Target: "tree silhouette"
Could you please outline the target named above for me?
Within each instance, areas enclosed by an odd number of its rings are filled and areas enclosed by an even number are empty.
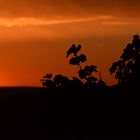
[[[92,85],[96,84],[97,78],[92,75],[94,73],[92,72],[97,72],[97,67],[93,65],[87,66],[86,65],[83,69],[82,67],[82,63],[86,62],[87,60],[87,58],[85,54],[79,54],[79,52],[81,49],[81,45],[78,45],[77,48],[75,44],[73,44],[69,49],[67,52],[67,56],[65,57],[70,57],[68,56],[73,55],[70,59],[69,63],[73,65],[75,65],[79,66],[78,74],[79,74],[80,79],[82,79],[86,80],[85,86],[86,85],[88,86],[86,87],[94,86]]]
[[[110,69],[110,73],[113,74],[113,73],[115,74],[115,78],[118,79],[119,84],[120,83],[138,83],[139,80],[140,82],[140,40],[139,35],[135,35],[134,34],[133,39],[131,44],[130,42],[124,50],[119,60],[113,63]]]
[[[54,76],[51,74],[47,74],[41,79],[43,86],[43,87],[51,89],[54,88],[59,88],[64,89],[69,88],[76,89],[80,90],[84,88],[92,89],[96,87],[101,88],[105,86],[105,84],[100,75],[100,80],[96,80],[98,79],[94,76],[93,77],[93,73],[98,72],[97,69],[98,68],[94,65],[91,65],[83,67],[82,66],[83,63],[87,61],[87,58],[85,54],[79,54],[79,52],[81,49],[81,45],[78,45],[77,48],[74,44],[68,49],[66,58],[70,57],[69,63],[72,65],[80,66],[79,67],[78,74],[80,78],[81,79],[79,79],[75,77],[71,80],[65,76],[58,74]]]

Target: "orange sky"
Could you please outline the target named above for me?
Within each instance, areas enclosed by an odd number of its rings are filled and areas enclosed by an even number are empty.
[[[60,73],[70,77],[76,75],[77,68],[68,64],[68,61],[65,56],[68,48],[73,44],[80,44],[83,46],[82,51],[88,56],[88,63],[97,65],[99,70],[101,70],[103,79],[110,85],[115,83],[114,77],[110,75],[108,70],[112,63],[114,61],[118,59],[123,49],[132,38],[132,34],[140,33],[140,21],[139,12],[140,14],[139,5],[140,3],[135,0],[131,1],[126,1],[112,0],[101,0],[95,1],[88,0],[84,1],[80,0],[54,0],[56,1],[50,0],[26,0],[22,1],[14,0],[0,0],[0,61],[0,86],[41,86],[40,79],[44,74],[52,72],[54,74]]]

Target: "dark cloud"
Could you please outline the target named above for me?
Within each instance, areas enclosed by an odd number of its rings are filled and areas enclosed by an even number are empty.
[[[69,16],[67,17],[74,16],[89,16],[99,14],[112,14],[116,15],[135,16],[139,16],[140,8],[139,10],[140,1],[134,0],[108,0],[19,0],[0,0],[0,16],[2,17],[9,16],[11,17],[16,16],[14,17],[23,16],[29,16],[54,17],[58,17]]]

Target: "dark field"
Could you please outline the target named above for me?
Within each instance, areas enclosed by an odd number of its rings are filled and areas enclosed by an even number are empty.
[[[30,130],[31,131],[35,130],[35,129],[43,131],[47,135],[55,136],[60,135],[74,135],[87,136],[91,135],[98,136],[118,136],[122,135],[125,136],[129,136],[137,135],[138,133],[140,122],[140,117],[139,113],[140,109],[140,104],[138,96],[133,96],[133,97],[128,94],[123,95],[115,95],[115,89],[114,92],[108,90],[108,94],[92,95],[94,94],[79,94],[75,95],[74,93],[70,96],[70,91],[66,93],[63,91],[54,91],[51,93],[45,89],[41,88],[22,88],[0,88],[0,127],[4,129]]]

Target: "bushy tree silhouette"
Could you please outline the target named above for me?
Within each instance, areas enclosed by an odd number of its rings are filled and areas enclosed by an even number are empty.
[[[133,39],[131,44],[130,42],[124,50],[119,60],[113,63],[110,69],[110,73],[113,74],[113,73],[115,74],[115,78],[119,80],[117,81],[120,83],[127,83],[127,84],[129,83],[134,84],[140,82],[140,39],[139,35],[135,35],[134,34]]]
[[[86,89],[92,89],[96,87],[101,88],[105,86],[105,84],[102,80],[102,78],[101,77],[99,81],[94,75],[93,77],[93,73],[98,72],[97,69],[98,68],[94,65],[91,65],[83,67],[82,68],[82,63],[86,62],[87,60],[87,58],[85,54],[79,53],[81,49],[81,45],[78,45],[77,48],[74,44],[68,49],[66,58],[70,57],[69,63],[72,65],[80,66],[79,67],[78,73],[80,78],[81,79],[79,79],[75,77],[71,80],[65,76],[61,75],[62,74],[57,74],[54,78],[52,74],[46,74],[41,81],[42,81],[43,87],[49,88],[60,88],[64,89],[68,88],[81,90],[81,89],[85,88]]]

